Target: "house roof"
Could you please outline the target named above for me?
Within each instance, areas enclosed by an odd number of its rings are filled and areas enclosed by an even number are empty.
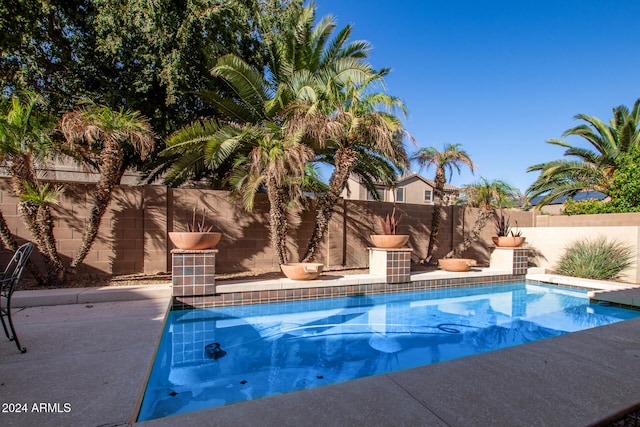
[[[573,201],[592,200],[602,200],[608,197],[607,195],[601,192],[597,191],[581,191],[571,197]],[[563,196],[554,200],[547,205],[555,205],[562,204],[570,197],[566,196]],[[532,206],[536,206],[544,196],[536,196],[529,201]]]
[[[424,177],[418,173],[413,173],[407,174],[397,178],[397,183],[399,186],[408,181],[416,178],[422,181],[430,186],[435,188],[435,181]],[[450,192],[459,192],[461,188],[446,183],[445,184],[444,190]]]

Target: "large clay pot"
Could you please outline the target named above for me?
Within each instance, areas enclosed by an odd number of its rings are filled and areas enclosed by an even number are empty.
[[[187,250],[196,250],[211,249],[215,247],[220,240],[222,235],[220,232],[169,232],[168,234],[171,241],[178,249]]]
[[[492,239],[495,245],[499,247],[518,247],[522,245],[525,241],[525,237],[517,236],[493,236]]]
[[[477,263],[474,259],[454,258],[448,258],[439,260],[439,265],[442,269],[446,271],[457,272],[461,272],[468,271],[471,266],[475,266]]]
[[[386,249],[395,248],[400,248],[406,245],[409,239],[409,235],[384,235],[369,235],[374,245],[378,248],[388,248]]]
[[[286,276],[290,279],[295,280],[312,280],[317,278],[321,273],[323,269],[323,263],[286,263],[280,265],[281,269]]]

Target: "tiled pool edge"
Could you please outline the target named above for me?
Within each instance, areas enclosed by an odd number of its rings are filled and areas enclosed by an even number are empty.
[[[527,271],[528,248],[497,248],[490,260],[491,268],[481,268],[463,272],[438,271],[411,273],[411,248],[388,249],[370,248],[370,261],[369,274],[353,275],[347,277],[326,275],[314,280],[300,281],[285,279],[262,281],[242,281],[217,284],[215,277],[215,268],[207,269],[208,264],[204,263],[202,251],[183,251],[179,253],[172,251],[176,265],[172,272],[173,291],[172,298],[175,309],[208,308],[302,300],[308,300],[426,290],[523,281]]]
[[[486,269],[479,269],[475,271],[461,273],[433,272],[412,274],[409,282],[399,283],[387,283],[379,277],[370,274],[320,278],[312,281],[296,281],[285,279],[265,281],[219,282],[216,287],[216,294],[200,296],[175,296],[173,309],[196,308],[212,308],[226,306],[257,304],[288,301],[317,299],[425,290],[516,282],[525,280],[525,274],[511,274],[507,271]]]
[[[413,272],[410,283],[384,285],[382,279],[369,275],[357,275],[331,276],[331,272],[315,281],[294,281],[287,279],[248,281],[225,281],[217,282],[218,291],[228,294],[227,298],[233,298],[234,293],[243,292],[266,292],[267,299],[275,296],[271,293],[276,291],[275,297],[285,294],[285,301],[294,297],[286,292],[297,289],[307,291],[310,297],[314,294],[313,298],[325,298],[325,293],[330,291],[320,291],[321,288],[352,287],[358,286],[358,293],[362,285],[371,293],[380,293],[366,287],[379,286],[385,293],[409,291],[417,289],[412,287],[414,282],[430,281],[434,284],[439,282],[441,287],[455,287],[466,286],[465,279],[477,284],[505,283],[524,280],[534,283],[542,283],[572,288],[589,290],[589,297],[597,301],[606,301],[627,306],[640,307],[640,285],[606,281],[599,281],[542,273],[543,269],[531,268],[526,275],[511,275],[506,271],[479,269],[464,273],[448,273],[440,271],[421,273]],[[96,288],[71,288],[48,290],[19,290],[14,294],[12,306],[17,309],[28,307],[155,299],[172,299],[172,285],[168,283],[160,283],[156,285],[119,286]],[[260,302],[272,302],[276,300],[268,299]]]
[[[217,282],[215,294],[198,296],[173,296],[173,309],[196,308],[207,308],[301,300],[308,300],[328,298],[450,288],[517,282],[525,280],[534,283],[544,283],[576,289],[590,289],[590,298],[597,301],[605,301],[630,307],[640,307],[640,294],[635,298],[627,298],[619,302],[613,297],[601,294],[605,291],[612,291],[616,294],[625,289],[636,289],[640,293],[640,286],[633,284],[575,278],[545,273],[539,269],[532,268],[527,271],[521,268],[512,271],[487,268],[479,268],[468,272],[454,273],[439,270],[430,272],[412,272],[409,282],[395,283],[387,283],[384,278],[369,274],[338,276],[326,275],[312,281],[296,281],[284,278],[264,281],[235,281]]]
[[[635,284],[609,281],[586,279],[550,274],[527,274],[526,281],[533,283],[540,283],[561,286],[568,288],[587,290],[587,294],[591,302],[599,303],[604,302],[617,307],[635,310],[640,310],[640,285]]]

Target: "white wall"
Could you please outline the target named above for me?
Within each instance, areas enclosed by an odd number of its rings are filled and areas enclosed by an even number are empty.
[[[537,264],[541,267],[554,270],[565,249],[575,241],[587,238],[592,239],[603,237],[616,240],[631,247],[635,255],[635,262],[630,268],[624,271],[621,279],[628,282],[640,283],[640,277],[638,269],[640,262],[640,226],[619,226],[597,227],[591,226],[589,227],[552,227],[520,228],[529,248],[536,250],[541,256],[536,259]]]

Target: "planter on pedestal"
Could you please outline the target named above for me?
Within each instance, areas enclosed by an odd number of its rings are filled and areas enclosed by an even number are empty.
[[[201,250],[214,248],[220,240],[222,235],[220,232],[169,232],[168,234],[171,241],[178,249],[187,250]]]
[[[499,247],[518,247],[522,245],[525,241],[525,237],[517,236],[493,236],[492,239],[494,244]]]
[[[382,248],[392,249],[393,248],[401,248],[405,246],[409,239],[409,235],[389,234],[381,234],[377,235],[369,235],[375,247]]]

